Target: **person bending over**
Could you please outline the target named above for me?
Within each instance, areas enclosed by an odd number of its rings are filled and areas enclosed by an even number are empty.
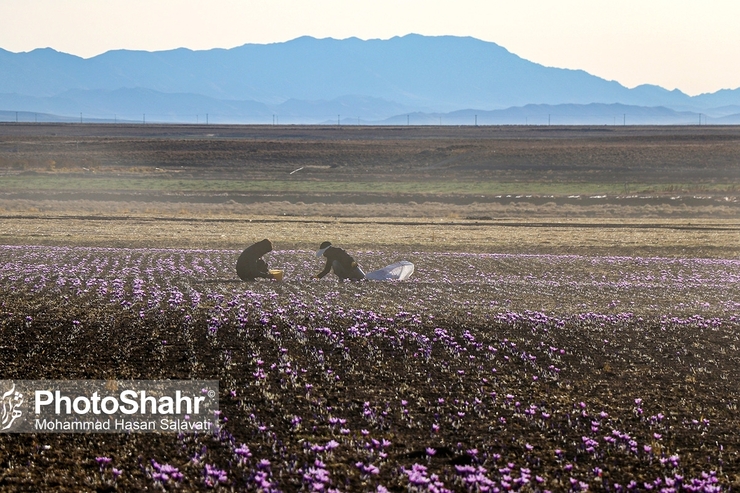
[[[237,260],[236,269],[238,277],[245,281],[253,281],[257,278],[266,278],[271,279],[274,277],[269,272],[267,263],[261,257],[272,250],[272,244],[267,238],[250,246],[243,251]]]
[[[354,259],[344,250],[340,248],[332,246],[330,242],[326,241],[320,244],[319,250],[315,253],[317,258],[326,257],[326,264],[323,270],[315,276],[320,279],[327,275],[332,270],[341,279],[361,280],[365,278],[365,274]]]

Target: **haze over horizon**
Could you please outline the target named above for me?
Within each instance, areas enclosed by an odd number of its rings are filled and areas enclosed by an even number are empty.
[[[159,0],[155,3],[142,0],[5,0],[0,3],[0,18],[13,19],[0,30],[0,48],[13,52],[23,52],[45,47],[87,58],[115,49],[159,51],[183,47],[194,50],[283,42],[305,35],[321,38],[387,39],[407,34],[468,36],[499,44],[522,58],[548,66],[581,70],[630,87],[649,83],[693,95],[740,87],[740,65],[732,62],[740,58],[740,34],[735,20],[740,17],[740,4],[731,0],[688,0],[678,3],[667,0],[621,0],[616,2],[524,0],[517,2],[461,0],[439,1],[408,0],[401,3],[385,0],[368,1],[317,0],[310,2],[290,0],[213,0]]]

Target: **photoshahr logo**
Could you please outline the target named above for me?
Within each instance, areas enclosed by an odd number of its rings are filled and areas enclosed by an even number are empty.
[[[0,416],[0,431],[8,431],[13,425],[16,420],[22,416],[22,411],[19,409],[23,402],[23,394],[15,390],[15,383],[12,383],[11,388],[0,397],[0,405],[2,408],[2,413]]]
[[[218,399],[219,390],[218,380],[6,380],[0,379],[0,435],[9,433],[114,433],[149,432],[196,433],[217,431],[219,422]]]

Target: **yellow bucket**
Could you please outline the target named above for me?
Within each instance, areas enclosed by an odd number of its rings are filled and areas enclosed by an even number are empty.
[[[269,269],[269,273],[273,276],[274,279],[278,281],[282,281],[283,277],[283,270],[277,269]]]

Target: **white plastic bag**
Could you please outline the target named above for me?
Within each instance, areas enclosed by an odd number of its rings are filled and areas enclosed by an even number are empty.
[[[414,264],[407,261],[400,261],[382,268],[366,274],[365,278],[369,280],[404,280],[410,277],[414,271]]]

